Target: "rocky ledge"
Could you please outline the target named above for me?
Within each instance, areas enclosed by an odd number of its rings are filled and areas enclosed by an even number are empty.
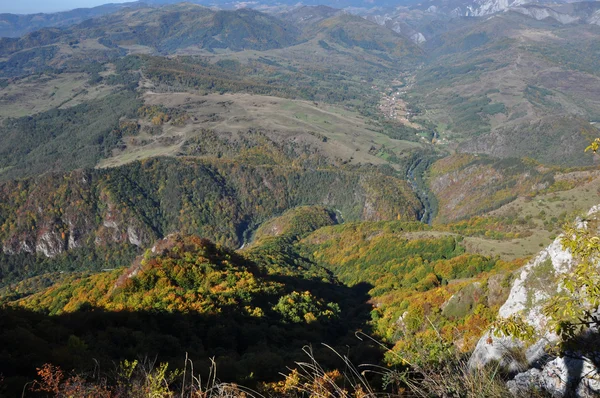
[[[560,276],[571,271],[576,264],[570,252],[564,249],[560,236],[535,258],[518,271],[507,300],[500,309],[498,316],[504,318],[519,316],[536,329],[537,341],[528,344],[515,338],[507,337],[496,337],[490,329],[480,339],[469,361],[470,367],[481,367],[496,362],[514,376],[508,383],[508,387],[515,396],[531,396],[533,391],[541,391],[554,397],[574,396],[579,397],[600,397],[600,347],[592,345],[582,346],[561,356],[555,356],[549,348],[559,340],[558,336],[548,327],[548,320],[542,310],[548,298],[560,291]],[[590,209],[587,219],[600,218],[600,205]],[[580,226],[587,227],[586,223],[579,221]]]

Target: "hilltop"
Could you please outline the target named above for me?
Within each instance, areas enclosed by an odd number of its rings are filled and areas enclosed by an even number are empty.
[[[249,382],[273,379],[284,366],[300,356],[304,344],[319,344],[326,341],[338,346],[360,321],[360,298],[322,271],[317,271],[318,279],[309,272],[286,276],[285,268],[292,265],[281,264],[269,270],[245,257],[196,237],[173,235],[157,242],[129,268],[89,275],[75,274],[60,284],[20,300],[13,306],[1,310],[10,319],[20,318],[22,326],[29,329],[36,347],[44,343],[45,349],[36,349],[23,356],[12,354],[2,361],[2,373],[8,378],[20,375],[19,371],[49,361],[65,366],[86,367],[87,360],[91,355],[104,365],[109,365],[110,361],[133,356],[140,352],[160,356],[162,361],[180,362],[180,352],[187,351],[199,371],[208,371],[208,358],[217,356],[220,378]],[[54,338],[51,331],[57,329],[69,339],[69,348]],[[4,342],[15,329],[16,325],[8,322],[1,338]],[[42,318],[53,326],[37,331],[35,324]]]

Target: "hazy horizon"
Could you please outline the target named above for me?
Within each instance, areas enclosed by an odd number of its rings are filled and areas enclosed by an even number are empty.
[[[0,4],[0,13],[30,14],[35,13],[48,13],[71,10],[71,9],[93,7],[109,3],[121,3],[134,0],[53,0],[49,1],[41,0],[23,0],[25,1],[16,2],[9,4]]]

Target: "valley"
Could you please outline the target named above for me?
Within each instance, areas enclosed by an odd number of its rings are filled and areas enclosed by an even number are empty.
[[[461,0],[398,4],[340,1],[335,6],[278,3],[210,4],[155,1],[106,5],[54,14],[18,15],[0,14],[0,348],[0,396],[37,396],[162,397],[225,396],[301,397],[450,396],[463,387],[466,397],[505,397],[516,373],[500,365],[491,373],[469,373],[469,358],[499,321],[504,304],[514,301],[515,283],[533,266],[539,281],[553,282],[566,266],[550,271],[537,256],[568,258],[557,249],[563,232],[576,222],[595,233],[592,209],[599,203],[600,179],[597,154],[587,146],[600,134],[600,29],[597,2],[556,4]],[[528,293],[528,305],[555,292]],[[372,364],[377,371],[355,370],[350,364]],[[213,390],[199,382],[210,375]],[[558,349],[547,357],[561,358]]]

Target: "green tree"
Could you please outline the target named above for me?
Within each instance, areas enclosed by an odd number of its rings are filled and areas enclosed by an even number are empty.
[[[564,342],[568,342],[590,329],[600,325],[600,318],[598,311],[600,304],[600,275],[597,269],[597,265],[600,258],[600,237],[596,236],[590,224],[598,222],[596,220],[586,220],[587,227],[566,227],[562,241],[563,247],[571,252],[577,264],[572,271],[563,275],[560,280],[561,290],[549,300],[544,309],[544,313],[550,320],[555,332],[562,338]]]

